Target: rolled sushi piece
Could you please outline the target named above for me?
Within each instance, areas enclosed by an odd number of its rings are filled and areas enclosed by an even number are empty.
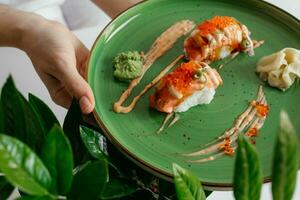
[[[154,93],[150,97],[150,106],[155,109],[161,112],[167,113],[180,112],[185,112],[190,108],[202,104],[208,104],[214,99],[215,91],[223,82],[218,72],[214,69],[209,66],[205,63],[195,61],[191,61],[187,63],[183,63],[172,72],[161,79],[157,85]]]
[[[200,24],[197,27],[185,41],[184,44],[184,48],[186,56],[189,60],[195,60],[199,62],[203,62],[210,63],[214,61],[222,59],[236,52],[245,52],[252,56],[254,55],[254,49],[253,42],[250,37],[251,34],[247,27],[239,22],[235,18],[227,16],[216,16]]]

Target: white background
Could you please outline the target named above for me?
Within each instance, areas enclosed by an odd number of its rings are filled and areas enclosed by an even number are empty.
[[[12,74],[16,83],[17,87],[21,90],[24,95],[26,95],[30,92],[36,95],[44,100],[52,109],[58,117],[61,123],[66,113],[64,109],[54,104],[51,100],[48,94],[46,87],[42,83],[39,78],[36,74],[32,66],[30,61],[24,53],[19,50],[11,48],[0,48],[0,86],[2,86],[6,79],[9,74]],[[90,48],[93,42],[106,23],[108,23],[108,18],[104,16],[102,23],[96,27],[88,28],[75,31],[74,32],[86,45],[86,46]],[[266,0],[284,9],[300,19],[300,0]],[[213,192],[211,196],[209,196],[208,200],[234,200],[232,192]],[[264,200],[272,200],[271,193],[270,184],[264,184],[261,199]],[[293,200],[300,200],[300,173],[298,177],[298,182],[295,194]]]

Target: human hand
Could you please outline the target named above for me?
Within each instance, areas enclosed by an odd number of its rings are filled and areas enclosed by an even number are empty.
[[[65,26],[57,22],[49,21],[41,17],[35,15],[31,15],[30,22],[23,32],[22,32],[20,48],[25,51],[30,58],[39,76],[46,86],[53,101],[62,106],[69,108],[73,96],[79,101],[82,112],[86,114],[90,113],[94,108],[94,97],[91,89],[83,77],[85,76],[85,67],[87,59],[89,55],[89,50],[77,39],[75,35],[68,30]]]

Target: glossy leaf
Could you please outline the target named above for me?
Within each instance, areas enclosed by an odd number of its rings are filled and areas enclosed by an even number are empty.
[[[236,199],[241,200],[248,199],[249,187],[248,183],[249,181],[249,172],[248,174],[249,168],[247,160],[247,155],[244,142],[244,139],[239,138],[238,143],[238,148],[236,152],[235,168],[234,179],[234,195]]]
[[[40,122],[41,123],[44,130],[47,133],[51,130],[54,125],[55,124],[59,124],[59,122],[53,113],[47,105],[41,100],[37,97],[32,94],[29,94],[29,102],[33,108],[37,115]]]
[[[71,147],[68,140],[65,136],[61,128],[56,124],[51,130],[47,136],[45,142],[43,146],[41,158],[48,169],[51,175],[52,179],[51,192],[62,195],[67,194],[71,187],[73,176],[72,172],[73,168],[73,156]]]
[[[205,190],[204,191],[206,197],[207,197],[211,195],[213,191]]]
[[[238,139],[238,148],[236,154],[235,168],[234,179],[234,195],[237,200],[260,200],[260,194],[262,186],[263,179],[262,178],[262,171],[261,169],[257,151],[254,147],[244,136],[240,135]]]
[[[3,133],[8,134],[19,139],[33,149],[39,151],[43,140],[45,136],[45,132],[44,132],[36,114],[31,106],[16,88],[12,79],[10,76],[3,87],[1,95],[2,109],[3,116],[4,120],[4,128]]]
[[[2,102],[0,97],[0,132],[5,132],[5,123],[4,112],[2,108]]]
[[[102,192],[100,196],[100,199],[112,199],[121,198],[125,197],[134,193],[138,190],[138,188],[137,184],[133,181],[129,179],[121,178],[113,178],[115,179],[111,179],[108,183],[106,183]]]
[[[74,98],[65,118],[63,126],[63,130],[66,135],[68,138],[71,144],[74,157],[74,161],[75,165],[76,166],[85,162],[88,159],[85,159],[89,154],[86,149],[82,141],[80,136],[80,132],[79,128],[82,122],[82,114],[79,106],[76,100]]]
[[[80,165],[76,166],[73,170],[73,177],[75,175],[83,169],[88,165],[92,163],[93,162],[89,160],[89,161],[86,162]]]
[[[1,95],[2,113],[2,117],[4,120],[4,127],[1,131],[11,135],[13,136],[17,136],[18,134],[18,138],[23,141],[26,141],[26,132],[24,132],[25,123],[24,118],[24,111],[23,104],[21,103],[18,91],[17,91],[13,82],[12,77],[9,77],[6,81],[2,89]]]
[[[107,162],[104,160],[99,160],[99,161],[87,164],[84,168],[77,172],[74,178],[71,190],[69,194],[68,193],[68,198],[74,200],[94,200],[98,198],[102,191],[106,182],[108,181],[108,173]]]
[[[0,200],[8,199],[8,198],[11,194],[13,192],[14,188],[10,183],[8,183],[4,176],[0,176]]]
[[[106,139],[99,133],[89,128],[84,126],[80,126],[80,135],[83,142],[88,151],[93,157],[97,159],[101,159],[106,158],[107,154],[106,145]]]
[[[40,196],[48,194],[47,189],[49,189],[51,182],[51,178],[49,173],[47,169],[42,162],[34,152],[26,145],[20,141],[16,139],[6,135],[0,134],[0,170],[4,173],[7,180],[22,191],[23,191],[31,195],[38,195]]]
[[[155,200],[157,199],[153,193],[147,189],[148,190],[144,189],[143,190],[139,190],[134,193],[133,194],[126,197],[123,197],[122,200]],[[166,200],[168,199],[163,199]]]
[[[110,143],[109,142],[107,143],[108,149],[107,147],[109,158],[109,165],[111,170],[109,171],[111,176],[112,175],[123,176],[132,177],[136,177],[141,181],[142,181],[145,186],[149,186],[150,183],[155,176],[138,166],[133,162],[125,156],[117,149]],[[115,174],[111,174],[111,172],[115,172]],[[120,166],[119,168],[117,167]]]
[[[176,196],[176,192],[174,187],[174,183],[168,181],[162,180],[164,179],[159,179],[158,182],[159,196],[160,198],[158,199],[164,199],[164,197]]]
[[[20,196],[22,197],[18,198],[18,200],[52,200],[54,199],[48,196]]]
[[[299,148],[299,142],[293,126],[289,119],[288,114],[283,110],[280,115],[280,130],[277,136],[277,139],[274,151],[273,163],[272,182],[272,191],[274,200],[291,200],[294,192],[297,176],[297,172],[299,165],[299,155],[300,157]]]
[[[196,176],[191,172],[183,168],[176,164],[173,164],[173,166],[174,180],[176,193],[179,200],[204,200],[206,199],[205,194],[199,180],[197,176]]]

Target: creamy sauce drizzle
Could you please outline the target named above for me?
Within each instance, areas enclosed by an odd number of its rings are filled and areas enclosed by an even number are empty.
[[[263,40],[259,41],[253,40],[253,47],[256,48],[257,48],[264,44],[266,42]]]
[[[255,128],[257,131],[262,128],[266,118],[266,116],[260,116],[257,109],[251,101],[249,107],[237,118],[233,127],[227,131],[222,135],[215,140],[203,146],[204,148],[194,152],[186,154],[181,154],[184,156],[202,156],[209,155],[209,156],[201,159],[189,161],[187,162],[201,163],[213,160],[225,154],[220,148],[224,142],[222,141],[226,138],[229,138],[232,142],[232,148],[234,151],[237,147],[236,141],[237,141],[239,131],[240,132],[244,132],[246,136],[249,131]],[[261,85],[257,95],[258,96],[255,102],[257,102],[263,105],[267,106],[267,101]]]
[[[176,113],[172,112],[172,113],[167,114],[161,126],[157,132],[155,133],[159,134],[163,131],[173,126],[178,120],[179,122],[180,116],[180,115]],[[172,117],[173,117],[172,121],[169,124],[166,129],[165,128],[165,127],[168,123]]]
[[[156,133],[159,134],[164,130],[164,128],[174,114],[174,112],[167,114],[161,126]]]
[[[113,104],[113,110],[118,113],[129,113],[135,107],[136,103],[144,93],[146,93],[155,83],[148,84],[144,90],[138,96],[134,98],[133,102],[128,106],[122,106],[122,105],[130,95],[132,91],[139,83],[147,71],[157,59],[170,49],[171,49],[177,40],[184,35],[190,32],[194,27],[195,23],[189,20],[183,20],[178,22],[172,26],[159,36],[155,41],[148,52],[144,56],[145,58],[143,68],[143,74],[139,77],[131,81],[127,90],[123,92],[118,101]],[[178,57],[182,58],[182,55]],[[178,61],[178,58],[176,60]]]
[[[173,126],[180,118],[180,115],[176,113],[175,112],[175,116],[168,126],[167,128],[169,128]]]
[[[203,163],[215,160],[225,155],[225,153],[223,152],[221,152],[213,156],[210,156],[206,158],[204,158],[200,160],[189,160],[186,162],[193,163]]]

